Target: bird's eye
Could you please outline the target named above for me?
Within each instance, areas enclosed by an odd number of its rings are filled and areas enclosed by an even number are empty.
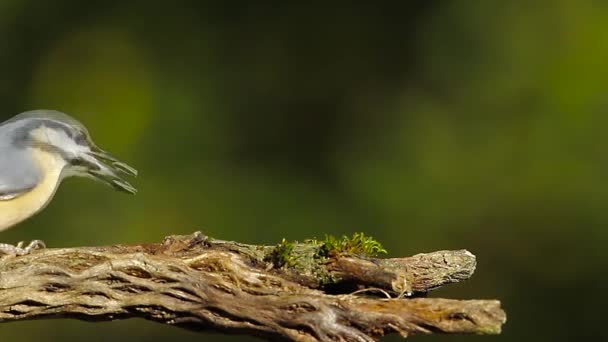
[[[91,162],[83,158],[72,158],[70,161],[70,165],[77,168],[83,168],[89,170],[98,170],[101,168],[96,164]]]
[[[81,131],[78,131],[74,137],[74,140],[77,144],[82,145],[86,145],[87,143],[87,137],[85,133]]]
[[[86,163],[83,159],[79,158],[74,158],[70,160],[70,164],[73,166],[85,166],[86,164]]]

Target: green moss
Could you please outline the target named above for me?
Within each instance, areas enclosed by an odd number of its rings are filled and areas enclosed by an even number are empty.
[[[328,271],[326,267],[329,258],[348,254],[369,257],[374,257],[381,253],[386,253],[386,251],[379,242],[368,236],[363,233],[354,233],[352,237],[345,236],[338,238],[328,234],[323,240],[309,239],[301,243],[296,241],[288,241],[284,238],[278,245],[271,247],[266,247],[263,260],[272,264],[274,268],[280,268],[295,272],[295,274],[305,276],[312,276],[316,279],[323,285],[333,284],[341,281],[333,273]]]
[[[325,239],[322,242],[319,251],[319,256],[328,257],[341,254],[348,254],[359,255],[369,257],[374,257],[382,253],[387,253],[387,252],[378,241],[369,236],[367,236],[361,232],[355,232],[352,237],[345,236],[345,235],[340,238],[330,235],[326,235]]]
[[[290,267],[294,267],[296,264],[296,260],[299,257],[293,253],[294,249],[296,245],[296,242],[290,242],[283,238],[282,241],[266,254],[264,260],[273,263],[275,268],[280,268],[284,266]]]

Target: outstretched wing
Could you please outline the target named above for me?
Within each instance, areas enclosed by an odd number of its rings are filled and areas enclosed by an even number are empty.
[[[38,184],[41,175],[38,166],[22,151],[9,151],[0,152],[0,201],[6,201],[18,197],[32,189]]]

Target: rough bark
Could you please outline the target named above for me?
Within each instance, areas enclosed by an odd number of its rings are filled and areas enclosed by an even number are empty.
[[[404,336],[421,333],[462,333],[499,334],[506,317],[497,300],[456,300],[433,298],[408,298],[448,283],[464,280],[471,276],[475,267],[475,256],[466,251],[442,251],[405,258],[379,259],[340,254],[319,259],[309,244],[298,244],[291,253],[313,256],[314,261],[301,261],[280,267],[271,257],[275,246],[257,246],[209,239],[198,232],[192,235],[167,237],[163,243],[127,246],[87,247],[39,250],[25,256],[5,256],[0,262],[0,322],[34,319],[70,317],[88,321],[113,320],[137,317],[194,330],[253,335],[274,340],[309,341],[373,341],[386,334],[397,333]]]

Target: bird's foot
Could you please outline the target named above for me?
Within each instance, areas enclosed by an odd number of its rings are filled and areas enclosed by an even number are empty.
[[[47,247],[44,242],[40,240],[33,240],[25,247],[23,247],[24,243],[23,241],[19,242],[15,247],[15,245],[0,243],[0,255],[9,255],[16,256],[25,255],[30,253],[34,250],[43,249]]]

